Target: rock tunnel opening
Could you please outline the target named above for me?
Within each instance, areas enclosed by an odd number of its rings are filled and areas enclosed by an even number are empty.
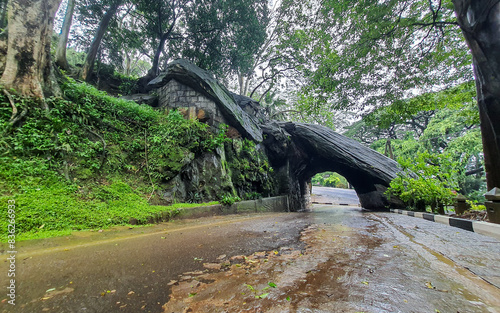
[[[311,196],[312,178],[319,173],[334,173],[345,180],[346,186],[341,187],[354,189],[363,208],[370,210],[379,210],[387,206],[385,199],[380,197],[380,193],[386,190],[384,182],[369,176],[365,172],[333,162],[331,159],[326,160],[322,160],[313,157],[308,159],[302,168],[302,174],[297,177],[299,181],[300,193],[302,196],[305,208],[309,207],[311,203]]]
[[[279,123],[289,136],[286,157],[286,166],[283,171],[289,179],[287,191],[291,200],[292,210],[303,210],[308,208],[310,203],[308,193],[308,183],[315,174],[328,171],[335,172],[344,177],[356,191],[361,205],[366,210],[387,210],[398,205],[393,199],[388,199],[384,193],[392,180],[400,169],[396,162],[368,148],[325,127],[315,125],[296,123]]]
[[[345,189],[352,189],[352,187],[348,181],[345,177],[335,172],[327,171],[325,172],[317,173],[311,177],[311,187],[327,187]]]
[[[337,205],[360,206],[359,199],[353,187],[345,177],[335,172],[329,171],[318,173],[311,177],[309,184],[309,190],[311,202],[313,204],[326,204]]]

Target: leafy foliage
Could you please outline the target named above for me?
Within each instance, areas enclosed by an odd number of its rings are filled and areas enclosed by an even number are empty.
[[[479,115],[474,102],[475,89],[471,81],[444,91],[433,93],[428,93],[402,101],[396,101],[391,105],[374,111],[355,124],[344,134],[360,141],[367,143],[374,149],[392,158],[412,159],[420,153],[426,153],[434,155],[448,154],[456,165],[453,169],[457,174],[459,188],[456,190],[474,200],[479,200],[479,196],[484,193],[484,174],[480,171],[472,175],[466,175],[470,171],[476,171],[482,167],[483,160],[482,143],[479,126]]]
[[[449,155],[432,155],[428,153],[419,153],[415,159],[406,159],[402,158],[398,160],[403,169],[391,183],[387,191],[388,196],[397,196],[408,205],[412,208],[418,210],[425,210],[425,206],[429,206],[436,211],[446,205],[451,205],[455,197],[454,191],[458,188],[456,165]]]
[[[241,198],[237,196],[227,195],[226,195],[222,197],[222,198],[219,202],[224,205],[229,206],[235,203],[236,202],[241,201]]]
[[[336,125],[334,110],[354,110],[366,113],[397,101],[404,101],[429,90],[438,91],[472,80],[471,59],[453,11],[452,1],[407,0],[403,1],[326,1],[308,0],[299,2],[286,0],[280,2],[281,27],[277,27],[276,52],[272,56],[273,63],[279,64],[277,68],[288,69],[291,73],[286,81],[292,88],[275,85],[284,92],[295,94],[287,97],[290,107],[327,125]]]
[[[63,87],[66,100],[59,98],[49,98],[45,100],[51,109],[47,111],[38,108],[33,99],[19,97],[14,94],[13,98],[19,110],[30,108],[24,121],[14,128],[9,125],[11,107],[6,97],[0,96],[0,123],[2,131],[0,142],[0,192],[3,196],[1,202],[13,197],[23,210],[19,217],[21,233],[30,233],[102,227],[126,223],[133,217],[143,223],[157,212],[171,210],[170,208],[149,206],[147,198],[153,196],[151,188],[175,176],[184,165],[197,155],[221,147],[227,139],[223,128],[219,134],[212,134],[206,125],[194,120],[185,120],[177,110],[165,114],[149,107],[111,97],[89,85],[68,80]]]
[[[311,181],[313,185],[318,185],[328,187],[342,188],[346,188],[348,187],[348,183],[346,179],[342,176],[337,173],[331,172],[326,172],[324,173],[319,173],[312,177]]]
[[[255,57],[267,37],[265,28],[268,18],[268,9],[266,1],[258,0],[252,0],[206,1],[194,0],[191,6],[186,9],[185,22],[190,37],[181,44],[182,50],[182,56],[192,61],[199,66],[213,72],[220,77],[239,73],[244,74],[251,70]]]

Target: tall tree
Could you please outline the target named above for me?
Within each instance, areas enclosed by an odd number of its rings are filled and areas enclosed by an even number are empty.
[[[85,62],[82,69],[81,74],[82,79],[86,80],[90,80],[97,54],[103,37],[107,30],[112,18],[113,18],[117,11],[119,7],[123,2],[123,0],[113,0],[110,5],[106,12],[102,18],[97,29],[92,42],[88,50]]]
[[[33,0],[28,2],[19,0],[9,0],[8,17],[8,48],[6,56],[6,60],[5,69],[0,80],[0,82],[6,88],[14,88],[22,95],[27,96],[31,96],[43,99],[45,94],[52,94],[54,90],[54,83],[51,79],[51,68],[50,47],[55,15],[61,0]]]
[[[188,1],[184,0],[158,1],[150,0],[142,0],[137,3],[137,11],[145,20],[146,33],[151,37],[151,41],[153,45],[154,53],[152,60],[152,66],[148,73],[148,77],[152,78],[158,75],[160,58],[164,50],[166,41],[171,37],[182,12],[182,10]]]
[[[259,0],[230,0],[226,1],[218,0],[212,1],[196,0],[187,9],[184,22],[187,28],[187,40],[183,41],[182,55],[203,68],[208,69],[223,77],[230,75],[244,75],[251,70],[257,54],[266,39],[266,26],[268,22],[268,12],[267,1]]]
[[[500,186],[500,0],[453,0],[455,10],[458,22],[468,45],[473,56],[474,72],[476,82],[477,96],[481,122],[481,129],[485,161],[485,166],[488,190]]]
[[[76,0],[68,0],[66,11],[64,19],[58,41],[55,58],[55,63],[61,68],[65,70],[69,68],[68,62],[66,56],[66,51],[73,15]]]

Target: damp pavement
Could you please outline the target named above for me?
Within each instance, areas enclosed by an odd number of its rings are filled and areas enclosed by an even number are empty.
[[[356,206],[360,205],[359,199],[354,189],[348,189],[327,187],[313,186],[312,191],[313,201],[323,204],[327,203],[340,205],[339,204]]]
[[[272,213],[219,216],[201,219],[176,221],[147,227],[110,229],[102,232],[83,232],[67,237],[19,243],[16,267],[16,308],[3,301],[0,305],[0,312],[440,312],[500,312],[500,242],[489,237],[440,224],[397,214],[364,212],[358,207],[316,205],[310,213]],[[0,256],[0,276],[7,273],[7,255]]]

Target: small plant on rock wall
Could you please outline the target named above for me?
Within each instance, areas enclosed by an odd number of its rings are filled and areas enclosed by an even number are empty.
[[[212,151],[219,147],[225,146],[224,145],[224,143],[228,143],[231,142],[231,139],[227,137],[226,133],[229,127],[228,125],[224,124],[219,124],[219,129],[216,135],[211,138],[211,139],[206,141],[204,148],[209,151]]]
[[[219,201],[221,204],[229,206],[237,202],[241,201],[241,198],[237,196],[228,195],[224,195],[220,201]]]

